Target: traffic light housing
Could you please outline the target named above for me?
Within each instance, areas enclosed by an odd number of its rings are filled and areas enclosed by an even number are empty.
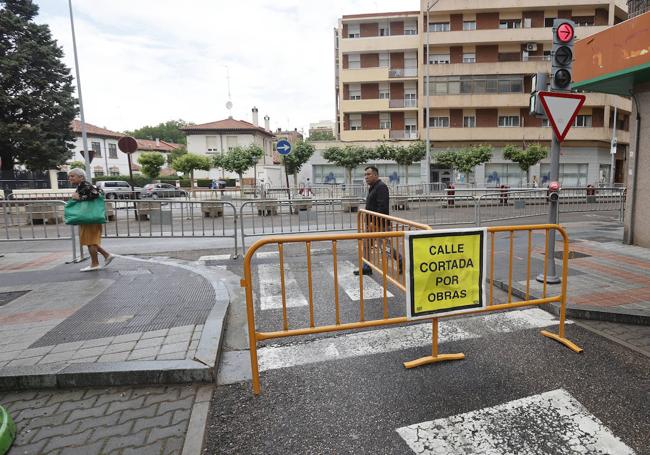
[[[543,108],[543,106],[539,98],[539,92],[548,90],[548,74],[544,73],[537,73],[532,76],[531,82],[531,92],[529,106],[529,113],[535,117],[546,118],[546,114]]]
[[[567,19],[555,19],[553,25],[553,44],[551,56],[552,63],[551,68],[551,91],[571,91],[573,52],[573,46],[575,39],[575,23]]]

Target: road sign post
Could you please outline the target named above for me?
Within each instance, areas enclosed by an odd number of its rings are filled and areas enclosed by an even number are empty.
[[[285,178],[287,189],[288,199],[291,199],[290,189],[288,175],[286,162],[285,157],[291,153],[292,147],[289,141],[285,140],[286,139],[282,139],[277,142],[276,146],[276,150],[277,150],[279,154],[283,156],[283,160],[285,171]]]
[[[131,154],[137,150],[137,142],[135,138],[128,136],[124,136],[118,140],[118,147],[122,152],[127,154],[129,171],[130,182],[132,195],[135,197],[135,191],[134,187],[132,169]]]

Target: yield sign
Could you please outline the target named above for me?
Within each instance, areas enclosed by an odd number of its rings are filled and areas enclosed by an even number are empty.
[[[578,113],[585,101],[585,95],[568,93],[546,92],[539,92],[539,96],[546,113],[559,142],[564,140]]]

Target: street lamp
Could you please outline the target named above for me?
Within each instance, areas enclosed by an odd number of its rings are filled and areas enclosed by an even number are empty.
[[[71,27],[73,46],[73,50],[75,65],[77,85],[77,89],[79,98],[80,116],[83,152],[86,170],[86,175],[90,182],[92,179],[92,171],[90,165],[90,156],[87,144],[87,133],[86,129],[83,105],[81,84],[80,75],[77,52],[76,41],[74,26],[73,13],[71,0],[68,0],[70,16]]]
[[[426,164],[426,183],[427,187],[430,187],[431,181],[431,154],[429,132],[429,121],[430,101],[429,97],[430,93],[429,70],[429,46],[430,42],[429,31],[429,18],[430,10],[437,4],[439,0],[435,0],[433,3],[429,4],[427,0],[426,19],[426,29],[425,31],[426,35],[425,82],[425,102],[426,106],[425,117],[425,140],[426,154],[425,158]]]

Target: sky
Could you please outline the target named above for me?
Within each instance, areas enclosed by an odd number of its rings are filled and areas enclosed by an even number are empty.
[[[416,11],[420,6],[418,0],[330,0],[324,1],[267,0],[72,0],[85,119],[87,123],[117,131],[130,130],[174,119],[181,119],[199,124],[228,118],[228,73],[233,118],[252,122],[251,108],[255,105],[259,110],[259,123],[264,126],[263,116],[270,115],[271,130],[296,128],[307,136],[309,124],[322,120],[334,120],[334,29],[341,15],[391,11]],[[74,60],[68,0],[35,0],[41,9],[35,22],[48,24],[54,37],[65,52],[65,61],[74,76]]]

